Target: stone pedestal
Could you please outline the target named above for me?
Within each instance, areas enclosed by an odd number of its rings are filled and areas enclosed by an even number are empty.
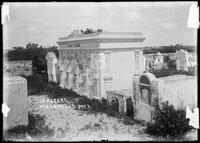
[[[19,77],[4,77],[3,82],[4,83],[3,88],[3,103],[6,103],[8,107],[10,110],[7,115],[9,116],[5,117],[4,115],[3,120],[3,128],[4,130],[12,128],[18,125],[27,125],[28,123],[28,119],[27,100],[27,82],[25,78]]]

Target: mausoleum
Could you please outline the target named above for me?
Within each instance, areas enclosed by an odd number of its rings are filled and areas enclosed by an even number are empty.
[[[143,42],[146,38],[139,32],[97,32],[89,34],[81,34],[76,30],[68,36],[59,38],[57,43],[59,46],[59,63],[61,67],[60,74],[61,78],[60,79],[61,87],[71,89],[77,92],[78,94],[87,96],[89,98],[95,98],[99,99],[106,98],[107,100],[107,91],[113,90],[128,89],[132,89],[132,81],[134,74],[140,74],[144,72],[145,68],[145,59],[143,55]]]

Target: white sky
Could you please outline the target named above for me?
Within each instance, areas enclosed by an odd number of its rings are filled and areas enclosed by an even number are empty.
[[[75,29],[83,29],[90,28],[95,29],[100,28],[105,31],[116,32],[114,31],[127,32],[142,32],[146,38],[145,45],[154,46],[170,45],[180,43],[190,45],[196,45],[197,39],[197,31],[191,28],[187,28],[187,24],[190,6],[193,2],[172,2],[174,3],[166,2],[145,2],[141,3],[137,2],[128,2],[120,3],[118,2],[112,3],[58,3],[48,2],[50,3],[9,3],[9,19],[6,24],[7,29],[3,36],[6,36],[7,41],[5,46],[8,48],[15,46],[25,46],[27,42],[34,42],[44,46],[55,45],[59,37],[66,36],[71,33]]]

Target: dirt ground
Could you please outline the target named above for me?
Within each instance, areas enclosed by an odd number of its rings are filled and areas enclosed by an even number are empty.
[[[41,102],[45,99],[49,99],[47,95],[28,96],[28,109],[29,113],[34,114],[39,114],[45,116],[45,123],[49,128],[54,130],[54,135],[50,137],[32,137],[28,134],[24,140],[31,141],[91,141],[95,140],[98,141],[102,140],[117,141],[171,141],[169,140],[178,141],[182,141],[197,140],[197,131],[193,130],[184,137],[176,139],[165,138],[152,136],[149,135],[144,132],[145,126],[144,124],[140,124],[128,125],[124,124],[121,120],[113,117],[109,117],[108,115],[100,113],[94,114],[89,113],[85,111],[76,110],[76,109],[70,106],[58,106],[57,107],[58,103],[52,104],[54,103],[45,103]],[[28,63],[20,62],[11,62],[13,64],[7,63],[6,68],[7,72],[14,73],[17,75],[20,73],[31,74],[31,64],[27,62]],[[62,104],[68,105],[72,105],[71,101],[68,101]],[[27,68],[29,70],[23,70]],[[54,105],[56,106],[49,106]]]
[[[94,141],[92,140],[98,141],[102,140],[117,141],[162,141],[175,140],[179,141],[190,140],[195,140],[196,131],[192,131],[183,138],[175,139],[156,137],[148,135],[144,131],[145,127],[146,126],[142,124],[126,125],[119,119],[112,117],[110,117],[105,114],[100,113],[94,114],[89,113],[85,111],[76,110],[72,107],[68,105],[73,104],[69,102],[62,103],[68,106],[64,107],[65,106],[56,106],[59,103],[44,103],[43,100],[49,99],[45,94],[41,96],[29,96],[29,106],[28,108],[30,113],[44,115],[46,118],[46,124],[49,128],[54,130],[55,134],[51,137],[45,138],[46,137],[38,138],[32,138],[32,140],[65,141]],[[51,105],[56,105],[54,106],[49,106]]]

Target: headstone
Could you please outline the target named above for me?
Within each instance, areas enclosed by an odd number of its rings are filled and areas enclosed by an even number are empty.
[[[182,48],[180,51],[176,51],[176,68],[177,70],[181,70],[188,71],[188,52],[183,50]]]
[[[56,67],[57,62],[58,62],[57,58],[53,52],[48,52],[46,57],[47,61],[47,65],[48,79],[50,81],[57,82]]]
[[[3,118],[3,128],[4,130],[12,128],[18,125],[27,125],[28,123],[28,119],[27,100],[27,82],[25,78],[21,77],[4,77],[3,80],[4,85],[3,86],[3,103],[7,103],[6,104],[10,110],[8,110],[7,117],[5,115]]]
[[[151,85],[155,80],[156,82],[156,78],[153,74],[149,73],[145,73],[139,76],[134,76],[133,81],[133,101],[134,117],[139,120],[144,120],[148,122],[151,122],[152,120],[152,116],[151,116],[153,112],[152,100],[157,94],[155,87]],[[146,80],[144,81],[144,77]],[[147,80],[149,81],[145,82]],[[143,77],[143,81],[142,79]]]
[[[161,70],[163,67],[164,62],[164,58],[162,54],[159,52],[157,53],[155,54],[157,55],[154,55],[153,63],[155,71],[156,70]]]

